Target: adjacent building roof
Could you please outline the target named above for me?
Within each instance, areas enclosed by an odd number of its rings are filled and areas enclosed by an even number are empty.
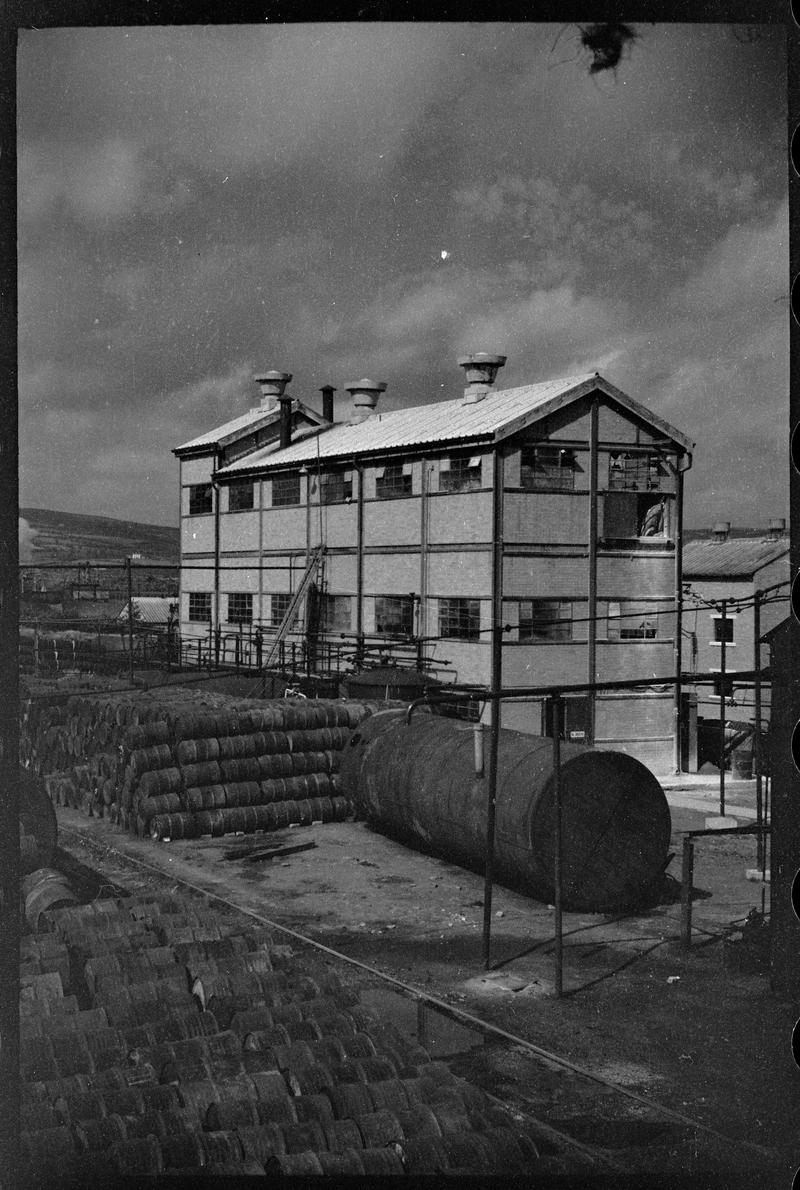
[[[279,421],[280,414],[278,407],[266,408],[259,405],[245,413],[173,449],[175,454],[205,448],[210,449],[227,444],[246,433],[251,432],[271,423]],[[317,425],[323,421],[321,415],[298,401],[292,400],[292,412],[299,412],[308,417]]]
[[[594,372],[505,390],[491,390],[483,400],[469,404],[462,398],[372,415],[358,423],[336,423],[281,450],[274,442],[220,469],[220,477],[247,471],[299,465],[321,459],[346,459],[355,456],[450,442],[485,440],[495,442],[598,388],[685,449],[690,450],[693,444],[675,428],[627,396]]]
[[[171,609],[175,609],[178,604],[177,598],[133,596],[134,620],[139,623],[166,624],[169,618]],[[128,619],[128,605],[127,600],[117,619]]]
[[[737,578],[746,579],[752,577],[759,569],[789,553],[789,537],[760,539],[730,537],[724,540],[709,539],[684,541],[682,553],[682,567],[684,579],[716,579]]]

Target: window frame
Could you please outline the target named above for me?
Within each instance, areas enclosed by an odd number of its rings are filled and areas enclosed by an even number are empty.
[[[532,597],[530,598],[517,600],[518,618],[518,640],[529,644],[569,642],[573,640],[574,600]],[[530,615],[523,622],[523,608],[524,604],[531,604]],[[545,609],[553,609],[556,613],[554,618],[541,616]],[[538,621],[534,604],[538,605],[539,613]],[[537,622],[541,625],[541,630],[535,631]]]
[[[393,461],[377,467],[375,477],[375,497],[380,500],[409,497],[413,494],[413,484],[412,463]]]
[[[292,592],[278,592],[270,594],[270,613],[269,626],[273,628],[279,628],[283,621],[292,599]],[[276,612],[276,601],[281,601],[277,606],[283,605],[279,615]]]
[[[255,479],[241,479],[231,482],[228,486],[228,512],[254,511],[255,507]],[[234,501],[238,501],[242,492],[249,492],[249,503],[240,504]]]
[[[375,597],[375,630],[377,635],[396,638],[407,638],[414,635],[414,597],[410,595],[380,595]],[[392,602],[399,612],[399,626],[394,629],[379,626],[379,602]],[[402,625],[407,621],[408,627]]]
[[[447,455],[440,460],[438,490],[444,493],[454,493],[466,491],[479,490],[483,483],[483,454],[475,455],[461,452]],[[470,472],[477,473],[470,476]]]
[[[629,599],[607,599],[598,601],[598,605],[605,605],[605,611],[598,615],[598,622],[605,622],[605,635],[599,638],[605,641],[616,641],[628,643],[636,641],[659,641],[664,642],[670,639],[661,632],[662,613],[669,610],[657,604],[653,605],[653,612],[648,616],[647,606],[641,600]],[[642,624],[641,629],[624,625],[625,621],[632,622],[636,616],[641,616]],[[613,621],[617,621],[616,632],[612,634],[611,627]],[[647,623],[652,624],[652,631],[647,631]],[[610,611],[613,606],[619,610],[614,614]],[[632,605],[638,605],[635,610],[628,610]]]
[[[652,451],[631,451],[624,449],[608,452],[608,472],[607,491],[652,492],[663,491],[663,481],[666,475],[666,469],[659,454]],[[623,467],[616,467],[613,461],[618,458],[626,461]]]
[[[438,636],[442,639],[480,641],[481,636],[480,611],[481,600],[463,597],[439,597],[438,601],[437,616]],[[455,631],[449,630],[454,624],[461,630]],[[460,605],[456,610],[455,605]]]
[[[723,640],[720,634],[723,618],[721,613],[711,613],[713,638],[709,643],[717,647],[721,647]],[[726,613],[725,622],[728,626],[729,636],[725,638],[725,642],[726,649],[732,646],[736,647],[735,634],[735,622],[736,618],[736,614]]]
[[[320,612],[319,619],[321,631],[327,634],[345,634],[352,631],[352,618],[353,596],[348,594],[331,593],[325,592],[320,595]],[[337,605],[337,601],[347,600],[347,626],[335,622],[343,608],[343,604]]]
[[[573,447],[563,447],[553,443],[536,442],[523,444],[520,449],[520,485],[523,490],[530,491],[545,490],[575,492],[575,476],[577,468],[577,450]],[[544,455],[558,455],[558,467],[544,463]],[[561,460],[561,456],[568,456],[568,463],[564,464]],[[541,474],[537,475],[537,468],[542,468]],[[541,460],[537,460],[537,455],[543,456]],[[526,461],[526,456],[530,456],[530,461]]]
[[[229,592],[227,595],[227,607],[226,624],[252,624],[253,620],[253,595],[249,592]],[[232,602],[243,600],[245,609],[249,609],[247,613],[240,616],[232,614]]]
[[[301,505],[301,479],[299,469],[274,474],[271,478],[271,507],[275,508],[288,507],[295,507]],[[296,499],[287,497],[294,497],[296,491]]]
[[[343,468],[335,470],[321,471],[319,478],[319,501],[321,505],[327,506],[350,503],[353,498],[353,469]]]
[[[210,624],[212,621],[212,592],[188,592],[188,605],[187,618],[189,623],[206,623]],[[204,600],[204,609],[207,601],[207,614],[198,614],[196,610],[193,610],[193,602],[199,599]]]
[[[189,496],[188,501],[188,516],[210,515],[213,514],[213,486],[211,481],[201,483],[188,485]],[[202,490],[204,494],[202,501],[202,507],[196,507],[200,499],[199,494]]]

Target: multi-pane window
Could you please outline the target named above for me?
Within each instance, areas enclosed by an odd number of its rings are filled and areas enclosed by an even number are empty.
[[[346,502],[352,499],[353,484],[351,471],[340,470],[323,473],[320,478],[320,503],[326,505]]]
[[[229,490],[229,511],[253,510],[254,506],[254,482],[251,478],[230,483]]]
[[[272,626],[279,627],[283,621],[289,606],[292,597],[290,593],[282,593],[278,594],[272,594],[270,598],[270,621]]]
[[[572,628],[573,610],[571,601],[538,599],[519,600],[519,641],[553,641],[570,640],[572,636]]]
[[[412,463],[395,463],[376,468],[376,496],[380,499],[412,495]]]
[[[274,475],[272,479],[272,507],[278,507],[296,505],[300,504],[300,474],[296,471]]]
[[[601,615],[600,626],[601,632],[604,623],[606,628],[605,637],[610,640],[631,640],[654,639],[660,635],[659,629],[660,619],[655,605],[622,600],[601,603],[598,609]]]
[[[377,633],[387,635],[409,635],[413,634],[414,614],[414,601],[412,596],[382,596],[375,599],[375,620]]]
[[[445,457],[440,461],[439,470],[439,491],[444,492],[457,492],[481,488],[482,479],[482,460],[480,455],[454,455]]]
[[[234,623],[252,622],[253,596],[249,593],[232,593],[228,595],[228,607],[227,622]]]
[[[445,638],[454,638],[472,640],[480,640],[480,601],[475,599],[455,598],[439,599],[439,636]]]
[[[210,483],[191,485],[189,488],[189,515],[206,514],[211,513],[213,509],[213,503],[212,486]]]
[[[575,450],[551,445],[526,445],[521,448],[520,483],[524,489],[548,489],[573,490],[575,485]]]
[[[729,615],[724,619],[720,616],[713,617],[714,636],[713,638],[715,643],[723,643],[730,644],[734,643],[734,621]]]
[[[190,592],[189,599],[188,617],[191,622],[211,622],[211,593],[197,592]]]
[[[351,596],[326,594],[321,597],[320,614],[320,619],[323,630],[329,632],[339,631],[346,632],[351,629],[351,612],[352,600]]]
[[[608,490],[659,490],[665,470],[658,454],[623,452],[610,453]]]

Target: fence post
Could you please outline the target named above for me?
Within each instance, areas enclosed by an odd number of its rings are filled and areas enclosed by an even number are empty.
[[[693,869],[694,847],[694,840],[688,834],[683,840],[681,891],[681,945],[688,950],[691,946]]]
[[[554,972],[555,994],[558,999],[563,995],[563,934],[562,911],[562,823],[561,800],[560,749],[561,715],[561,697],[555,694],[551,699],[552,712],[554,787],[554,929],[555,935],[554,958],[555,968]]]

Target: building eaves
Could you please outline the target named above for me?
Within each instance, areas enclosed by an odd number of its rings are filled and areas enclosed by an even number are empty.
[[[788,539],[771,540],[755,540],[751,538],[729,538],[725,540],[693,540],[684,542],[682,553],[682,572],[685,579],[701,579],[710,580],[732,578],[748,579],[766,565],[788,555],[789,551]]]

